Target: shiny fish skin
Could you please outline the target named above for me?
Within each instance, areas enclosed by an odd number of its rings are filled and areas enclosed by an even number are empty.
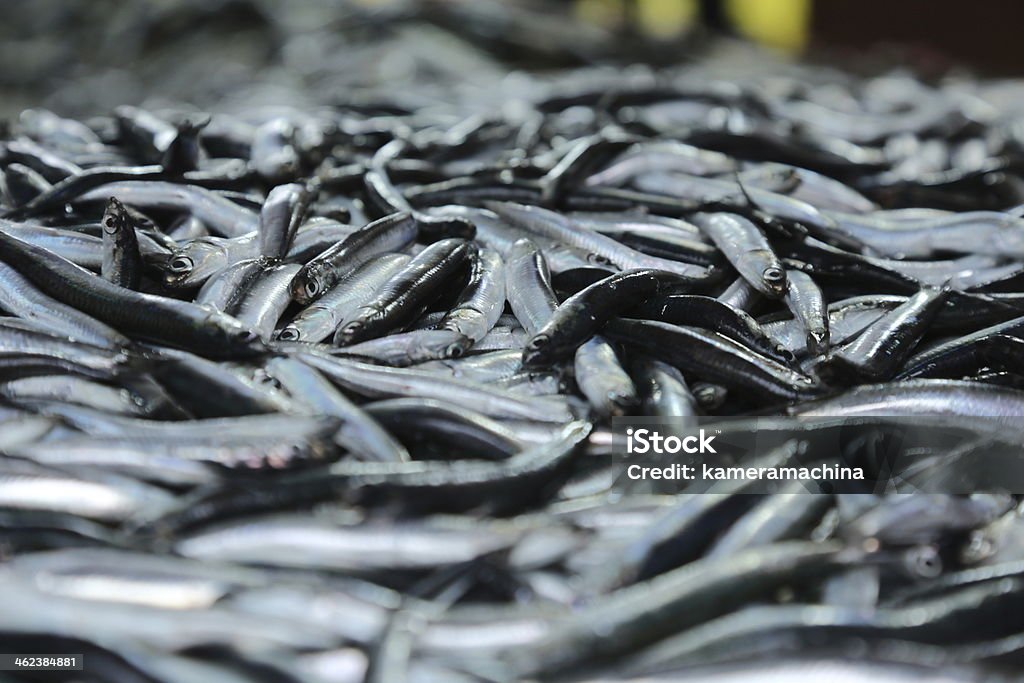
[[[787,279],[784,267],[759,228],[748,220],[738,215],[721,213],[711,214],[700,213],[693,216],[694,223],[703,230],[725,255],[740,274],[752,287],[762,294],[771,298],[782,298],[787,290]]]
[[[331,289],[338,281],[375,256],[399,250],[410,244],[416,237],[416,223],[409,214],[395,214],[378,220],[353,233],[303,266],[293,280],[292,289],[292,299],[302,304],[309,304]]]
[[[340,392],[317,370],[293,358],[275,358],[268,362],[267,370],[291,395],[294,400],[307,406],[313,413],[331,416],[341,419],[341,424],[336,435],[337,441],[360,459],[387,461],[408,461],[410,457],[406,449],[364,411],[349,400]]]
[[[506,294],[506,282],[504,262],[494,250],[484,249],[478,252],[469,283],[451,310],[447,312],[438,324],[438,329],[455,331],[475,343],[484,338],[495,325],[504,309]]]
[[[242,297],[248,292],[251,285],[271,264],[263,257],[239,260],[224,268],[216,275],[205,282],[196,295],[195,302],[221,312],[227,313],[236,309]]]
[[[435,360],[441,360],[461,357],[471,345],[469,338],[456,331],[441,329],[431,330],[427,329],[393,334],[344,347],[338,355],[372,361],[385,365],[404,367]]]
[[[410,258],[403,254],[387,254],[372,259],[338,281],[319,298],[308,305],[278,333],[278,339],[289,341],[319,342],[333,335],[344,319],[374,295],[384,283],[396,274],[409,262]]]
[[[571,419],[571,413],[564,403],[551,399],[528,401],[515,398],[481,384],[454,379],[442,379],[428,373],[411,369],[380,368],[360,363],[323,358],[310,354],[300,354],[300,359],[312,365],[344,388],[372,397],[390,398],[405,395],[442,400],[474,410],[498,419],[523,419],[547,422],[560,422]]]
[[[606,329],[607,335],[621,343],[641,349],[649,355],[654,355],[686,372],[731,388],[743,388],[780,400],[792,401],[802,396],[817,393],[820,389],[813,379],[780,363],[742,346],[722,335],[657,322],[622,319],[612,322]]]
[[[633,375],[645,407],[645,413],[666,418],[683,418],[698,415],[699,411],[697,402],[681,373],[674,367],[660,361],[642,357],[633,362]]]
[[[258,230],[260,255],[272,258],[282,258],[288,252],[299,226],[303,221],[308,210],[312,197],[309,189],[297,183],[276,186],[267,196],[259,215]]]
[[[511,307],[521,325],[532,338],[550,319],[558,305],[558,300],[551,286],[550,271],[542,253],[531,241],[524,239],[516,242],[508,256],[508,265],[506,271],[506,289]]]
[[[111,196],[116,196],[125,204],[139,208],[154,208],[188,212],[201,221],[213,232],[226,237],[237,237],[256,230],[258,219],[256,214],[202,187],[159,182],[126,181],[105,184],[86,193],[78,199],[83,202],[105,201]]]
[[[498,536],[492,529],[481,529],[471,538],[462,530],[447,531],[441,526],[433,530],[429,524],[420,529],[413,526],[400,530],[369,525],[350,526],[317,523],[307,519],[280,517],[263,521],[257,520],[184,538],[177,544],[177,550],[187,557],[224,561],[265,563],[269,561],[280,566],[287,566],[356,571],[387,567],[410,569],[457,564],[508,546],[512,540]]]
[[[824,298],[821,291],[810,276],[802,271],[792,270],[787,273],[788,288],[785,298],[786,304],[793,313],[794,317],[806,330],[806,349],[811,355],[818,356],[828,352],[830,343],[829,318]]]
[[[630,412],[639,402],[635,385],[622,365],[613,347],[602,336],[597,336],[584,343],[575,350],[574,363],[575,379],[581,391],[597,414],[604,417],[621,415]]]
[[[441,287],[463,270],[476,246],[460,238],[451,238],[434,243],[418,254],[382,285],[377,293],[359,306],[344,319],[335,334],[334,341],[336,345],[345,346],[376,337],[395,329],[401,329],[413,322],[423,308],[439,295]]]
[[[0,232],[0,258],[6,262],[17,262],[19,272],[43,291],[63,303],[69,304],[127,334],[166,342],[172,345],[192,346],[210,354],[244,355],[258,352],[252,332],[233,319],[193,304],[130,291],[109,283],[46,251],[20,241]]]
[[[142,397],[135,395],[127,389],[112,387],[71,375],[63,376],[28,377],[4,382],[0,385],[0,394],[16,403],[23,400],[55,400],[82,405],[119,414],[141,416],[150,414],[150,410]]]
[[[5,263],[0,263],[0,307],[9,312],[23,319],[38,323],[48,330],[90,344],[107,348],[119,348],[127,345],[130,341],[114,329],[72,307],[58,301],[45,294],[14,269]]]
[[[112,197],[108,203],[101,220],[104,251],[101,273],[104,278],[114,284],[134,290],[138,289],[142,267],[142,261],[134,222],[125,208],[116,198]]]
[[[557,307],[548,321],[528,341],[523,358],[523,367],[528,368],[544,368],[568,356],[585,343],[611,318],[627,309],[643,304],[646,300],[663,291],[687,287],[685,281],[676,280],[670,272],[647,270],[631,270],[611,275],[578,292]]]
[[[862,381],[875,382],[891,379],[899,367],[911,353],[933,319],[945,302],[949,290],[935,288],[928,288],[921,291],[868,326],[853,339],[835,350],[826,362],[831,370],[852,374]]]
[[[173,497],[165,491],[124,478],[96,473],[80,477],[62,471],[6,458],[0,461],[0,503],[6,508],[29,510],[48,510],[66,512],[101,521],[122,521],[137,515],[145,510],[147,514],[158,514],[172,503]]]
[[[1024,81],[931,71],[898,56],[857,72],[768,53],[699,29],[673,42],[648,40],[649,3],[617,3],[612,22],[591,21],[594,8],[513,2],[318,3],[312,8],[262,0],[82,9],[63,3],[12,3],[4,17],[18,35],[0,61],[0,85],[14,109],[0,127],[0,636],[4,652],[83,652],[87,669],[65,679],[135,683],[424,683],[752,681],[1010,683],[1024,663],[1024,493],[1012,493],[1024,429]],[[682,452],[668,458],[634,451],[638,426],[678,435]],[[777,466],[836,464],[863,468],[865,479],[823,482]],[[700,481],[716,464],[754,467],[763,477]],[[75,30],[55,41],[35,35],[52,24]],[[91,65],[79,31],[111,66]],[[697,481],[675,471],[643,467],[693,464]],[[20,101],[47,102],[61,114],[36,107],[17,115]]]
[[[269,265],[254,277],[231,312],[245,326],[255,331],[263,341],[269,341],[281,316],[291,301],[291,282],[300,269],[298,264]]]
[[[713,267],[698,266],[647,255],[625,246],[608,237],[585,229],[575,224],[568,218],[540,207],[491,202],[486,207],[513,224],[533,234],[555,240],[580,253],[589,261],[613,265],[619,269],[650,268],[664,270],[695,281],[707,280],[717,273]]]
[[[1024,414],[1024,393],[1010,389],[1004,389],[963,381],[917,379],[903,382],[894,387],[886,385],[867,385],[855,388],[834,398],[806,404],[794,410],[795,414],[811,416],[927,415],[972,416],[989,418],[1008,425],[1016,425],[1020,416]]]

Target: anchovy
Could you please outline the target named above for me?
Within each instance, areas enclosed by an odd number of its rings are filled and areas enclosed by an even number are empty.
[[[745,280],[760,293],[771,298],[782,298],[787,290],[787,278],[785,269],[761,231],[755,224],[739,215],[721,213],[709,214],[699,213],[694,215],[693,220],[717,246]]]
[[[434,243],[418,254],[384,284],[376,295],[363,303],[344,319],[336,332],[334,340],[336,345],[348,345],[378,336],[396,328],[400,329],[413,322],[425,306],[440,294],[440,288],[461,271],[475,248],[472,244],[458,238],[451,238]]]
[[[236,310],[241,298],[248,292],[251,285],[270,265],[264,257],[239,260],[220,271],[217,275],[207,280],[196,295],[195,303],[206,306],[218,311],[225,312]]]
[[[845,343],[890,311],[906,301],[908,297],[875,295],[871,296],[855,297],[831,303],[828,307],[830,342],[835,346]],[[785,349],[799,356],[807,355],[807,337],[804,325],[794,318],[779,320],[762,320],[760,327],[769,338]]]
[[[496,324],[504,309],[506,296],[506,282],[504,262],[494,250],[484,249],[477,252],[468,284],[451,310],[447,312],[437,325],[438,329],[454,331],[459,333],[474,343],[484,338]]]
[[[562,623],[550,629],[540,642],[507,649],[501,656],[520,677],[543,672],[548,674],[569,669],[580,662],[613,658],[640,646],[729,611],[732,607],[802,576],[824,573],[837,564],[835,545],[792,542],[765,548],[754,548],[728,558],[710,559],[679,568],[661,577],[620,590],[585,608]]]
[[[660,361],[647,357],[638,357],[632,365],[633,376],[643,403],[645,414],[668,418],[690,417],[699,414],[698,403],[682,375],[675,367]]]
[[[105,201],[112,196],[118,197],[124,204],[139,208],[161,209],[188,213],[200,220],[212,231],[226,237],[236,237],[255,231],[258,223],[258,215],[209,190],[198,186],[177,184],[166,182],[123,181],[104,184],[85,193],[76,200],[83,203]]]
[[[319,298],[301,311],[278,332],[278,339],[288,341],[319,342],[331,336],[344,320],[379,291],[382,286],[408,264],[410,257],[403,254],[386,254],[372,259],[338,281]]]
[[[129,340],[114,329],[90,316],[45,294],[13,268],[5,263],[0,263],[0,307],[22,319],[36,323],[52,334],[63,335],[91,345],[109,348],[120,348],[129,344]]]
[[[928,288],[911,297],[904,303],[896,307],[868,326],[853,339],[835,350],[826,361],[829,369],[854,376],[861,381],[876,382],[890,379],[909,356],[946,300],[948,289]]]
[[[176,544],[177,551],[187,557],[224,562],[267,564],[281,566],[356,571],[383,569],[415,570],[457,564],[509,547],[519,537],[518,533],[499,535],[494,528],[467,529],[463,528],[446,529],[443,524],[409,524],[397,527],[369,524],[343,525],[284,515],[273,518],[248,521],[187,536]]]
[[[543,254],[531,241],[524,239],[516,242],[508,256],[508,263],[506,271],[506,289],[511,307],[518,321],[532,338],[550,319],[558,305],[558,300],[552,288],[549,269]]]
[[[699,295],[683,295],[675,294],[660,298],[655,298],[638,307],[632,314],[643,318],[683,326],[700,328],[718,333],[748,347],[782,362],[787,362],[792,359],[783,346],[779,345],[757,321],[744,311],[719,300]]]
[[[767,398],[789,401],[819,392],[820,388],[813,379],[735,342],[721,334],[672,325],[659,322],[621,319],[609,323],[605,332],[610,338],[659,358],[677,367],[682,371],[728,387],[753,391]]]
[[[491,389],[485,385],[458,379],[440,378],[431,373],[413,369],[384,368],[346,360],[325,358],[312,354],[299,354],[300,359],[321,371],[333,381],[351,391],[373,398],[391,398],[407,395],[446,401],[496,418],[523,419],[547,422],[557,422],[571,419],[572,415],[565,403],[552,399],[527,401],[509,396],[503,392]]]
[[[247,291],[243,292],[240,299],[231,311],[244,326],[252,329],[265,341],[270,339],[280,318],[291,301],[291,282],[301,267],[296,264],[267,265],[248,285]]]
[[[0,231],[0,260],[17,263],[19,272],[45,293],[90,315],[129,335],[163,342],[173,346],[191,347],[214,356],[225,355],[234,357],[259,353],[261,349],[254,334],[234,319],[194,304],[131,291],[112,284],[43,249],[27,244]]]
[[[613,347],[600,336],[595,336],[575,349],[574,364],[575,377],[577,384],[595,412],[602,417],[622,415],[629,412],[638,405],[639,401],[635,385],[622,365]]]
[[[1016,425],[1024,412],[1024,392],[965,381],[915,379],[892,385],[867,385],[855,388],[838,396],[804,404],[790,410],[794,414],[809,416],[866,416],[879,415],[902,416],[934,415],[941,416],[987,418],[1001,424]]]
[[[3,382],[0,386],[0,394],[15,403],[26,401],[61,401],[85,406],[118,414],[141,416],[151,414],[152,410],[141,397],[128,389],[113,387],[73,375],[61,376],[49,376],[29,377]]]
[[[173,501],[173,496],[162,489],[140,483],[128,478],[95,472],[75,474],[10,458],[0,459],[0,504],[10,509],[66,512],[91,519],[114,522],[127,520],[145,513],[155,516],[168,509]]]
[[[721,153],[699,148],[673,140],[636,143],[622,153],[602,170],[592,174],[586,179],[585,184],[589,186],[609,185],[620,186],[639,176],[654,172],[677,171],[695,175],[712,175],[726,173],[738,170],[739,166],[735,160]]]
[[[303,185],[294,183],[276,186],[268,195],[260,212],[258,226],[260,255],[272,258],[282,258],[287,253],[308,210],[312,199],[312,193]]]
[[[284,117],[271,119],[258,127],[252,134],[250,156],[254,167],[261,177],[268,181],[277,183],[291,178],[298,172],[301,161],[293,142],[296,128]]]
[[[406,461],[410,459],[407,450],[386,431],[368,414],[349,400],[315,369],[293,358],[274,358],[267,365],[267,370],[289,393],[294,400],[308,407],[312,412],[339,418],[341,423],[336,436],[339,443],[350,450],[353,454],[362,459],[388,461]]]
[[[442,359],[457,358],[463,355],[473,342],[457,331],[439,330],[417,330],[389,335],[344,347],[338,355],[367,360],[390,366],[401,367]]]
[[[928,258],[937,252],[985,254],[1007,258],[1021,258],[1024,253],[1024,220],[1006,214],[979,212],[963,212],[946,218],[889,224],[881,220],[843,214],[835,215],[836,230],[884,255],[903,258]]]
[[[668,272],[647,270],[632,270],[611,275],[581,290],[559,305],[548,320],[529,340],[523,355],[523,367],[528,368],[543,368],[567,357],[594,336],[606,322],[624,311],[642,304],[659,293],[671,289],[686,288],[686,281]]]
[[[210,473],[192,467],[196,462],[243,470],[275,470],[308,465],[311,461],[324,460],[335,451],[331,440],[341,421],[325,416],[309,417],[295,416],[292,420],[286,433],[240,433],[231,429],[230,423],[224,423],[221,434],[206,433],[192,436],[181,431],[164,435],[148,433],[138,434],[98,435],[60,439],[19,447],[16,454],[40,463],[57,466],[82,465],[126,474],[140,479],[175,485],[213,482],[215,478]],[[140,452],[147,453],[152,462],[142,461],[136,456]]]
[[[138,289],[142,267],[142,258],[136,233],[136,226],[123,205],[116,198],[110,197],[101,222],[103,230],[104,254],[101,272],[103,277],[114,284],[134,290]]]
[[[185,352],[162,350],[153,368],[154,374],[171,393],[186,403],[196,415],[210,417],[246,415],[266,413],[289,412],[293,406],[283,396],[269,388],[244,378],[225,366]]]
[[[820,234],[826,233],[834,228],[836,222],[831,217],[809,204],[793,197],[752,187],[748,189],[739,182],[715,178],[705,178],[680,174],[652,173],[636,178],[634,182],[639,189],[649,192],[687,199],[700,199],[705,202],[722,202],[730,199],[734,201],[749,195],[750,201],[771,215],[795,221],[814,229]]]
[[[7,166],[0,177],[0,188],[8,204],[14,207],[21,207],[29,204],[39,196],[49,191],[53,187],[43,176],[32,169],[21,164],[13,163]]]
[[[668,271],[697,282],[711,278],[716,272],[713,266],[700,266],[647,255],[623,245],[599,233],[593,232],[575,224],[567,217],[539,207],[489,201],[486,206],[503,218],[531,233],[557,241],[583,254],[588,260],[613,265],[619,269],[650,268]]]
[[[292,298],[302,304],[308,304],[320,297],[340,280],[352,272],[358,267],[375,256],[400,250],[411,244],[417,235],[415,222],[409,214],[395,214],[378,220],[353,233],[335,246],[325,251],[302,267],[294,279],[292,287]]]
[[[452,457],[480,457],[490,459],[502,459],[514,456],[523,449],[523,444],[514,431],[491,419],[472,411],[454,409],[441,402],[418,399],[391,399],[368,404],[366,408],[369,414],[389,426],[409,430],[429,441],[438,441],[453,452]]]
[[[806,349],[812,355],[823,355],[828,351],[830,343],[829,318],[823,294],[810,276],[802,271],[792,270],[787,273],[788,289],[785,299],[787,306],[793,312],[794,318],[806,329]]]

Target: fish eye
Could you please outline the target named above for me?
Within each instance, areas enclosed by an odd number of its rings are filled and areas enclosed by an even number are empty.
[[[536,335],[528,342],[527,347],[532,350],[537,350],[543,347],[548,343],[549,339],[548,335]]]
[[[772,266],[767,268],[763,271],[763,277],[765,281],[772,283],[777,283],[782,282],[785,278],[785,272],[780,268]]]
[[[280,331],[278,335],[278,339],[286,341],[298,341],[301,335],[298,329],[292,326],[287,326]]]
[[[460,343],[457,342],[452,344],[445,349],[445,356],[448,358],[459,358],[464,354],[465,350],[464,346]]]
[[[171,272],[180,273],[191,271],[194,267],[194,262],[190,257],[179,255],[171,258],[168,267]]]
[[[310,297],[316,296],[319,291],[319,285],[315,280],[311,280],[306,283],[304,287],[306,295]]]
[[[928,547],[913,550],[909,559],[910,568],[917,575],[924,578],[933,578],[939,575],[942,571],[942,560],[938,553],[935,549]]]

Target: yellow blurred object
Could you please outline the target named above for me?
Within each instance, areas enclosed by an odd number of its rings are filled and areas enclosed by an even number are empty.
[[[725,8],[738,31],[744,36],[770,46],[793,52],[801,50],[805,45],[809,36],[812,8],[812,0],[725,0]]]
[[[695,22],[698,11],[698,0],[637,0],[636,17],[641,29],[645,34],[660,38],[669,38],[680,34]]]
[[[574,9],[577,18],[588,23],[606,28],[613,28],[619,26],[624,21],[625,12],[623,0],[575,0]]]

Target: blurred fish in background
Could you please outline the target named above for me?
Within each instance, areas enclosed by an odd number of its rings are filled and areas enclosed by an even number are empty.
[[[512,69],[544,70],[583,66],[641,64],[660,66],[714,58],[726,63],[737,56],[750,69],[766,56],[749,45],[770,49],[775,60],[807,55],[842,62],[845,68],[881,57],[878,69],[893,65],[892,53],[874,49],[880,43],[900,44],[900,62],[938,74],[959,62],[997,73],[1019,70],[1014,29],[1024,18],[1024,5],[1012,3],[965,4],[951,0],[894,3],[798,0],[368,0],[285,2],[278,0],[155,0],[144,3],[123,3],[112,0],[39,0],[8,4],[0,28],[0,116],[12,117],[26,107],[45,107],[71,116],[108,112],[112,103],[153,104],[185,100],[198,107],[229,106],[231,99],[305,105],[328,103],[353,90],[388,82],[437,83],[445,88],[466,87],[467,80],[499,81]],[[963,30],[964,24],[985,30]]]

